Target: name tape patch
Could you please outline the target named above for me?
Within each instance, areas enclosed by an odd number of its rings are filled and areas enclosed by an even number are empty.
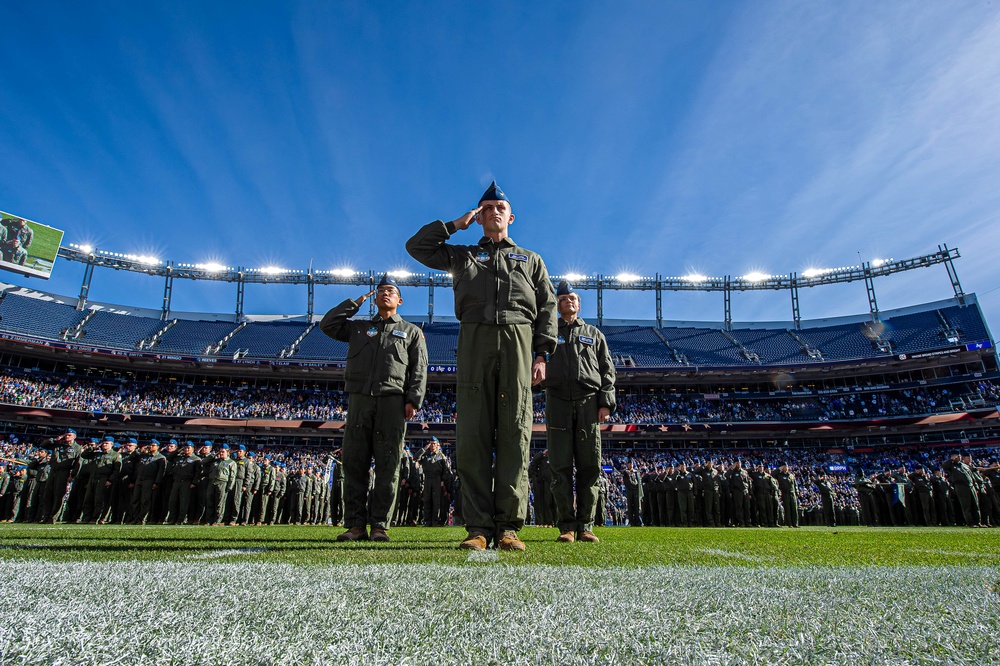
[[[397,329],[393,329],[391,333],[395,337],[406,339],[407,335],[405,331]]]
[[[588,345],[593,345],[594,343],[594,338],[585,336],[579,336],[578,338],[581,343]]]
[[[519,261],[528,261],[528,256],[523,254],[509,253],[508,256],[511,260],[512,259]]]

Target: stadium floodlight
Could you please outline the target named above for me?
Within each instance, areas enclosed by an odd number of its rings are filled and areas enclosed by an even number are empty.
[[[258,270],[263,273],[269,275],[277,275],[286,272],[283,268],[272,266],[266,266]]]
[[[825,274],[833,272],[837,270],[844,270],[842,269],[827,269],[811,268],[803,271],[802,276],[806,278],[810,278],[818,277]]]
[[[151,265],[157,265],[161,263],[159,259],[153,256],[145,255],[138,255],[131,258],[140,263]]]
[[[339,268],[329,271],[330,275],[331,274],[338,277],[347,278],[354,276],[356,273],[353,269],[347,268]]]
[[[635,274],[625,272],[618,274],[615,278],[618,282],[627,283],[639,281],[641,277]]]
[[[586,280],[586,276],[581,274],[575,273],[569,273],[562,277],[569,281],[576,282]]]
[[[761,272],[757,271],[753,271],[741,277],[743,280],[749,282],[754,283],[763,281],[768,279],[770,276]]]
[[[413,274],[406,270],[396,270],[390,271],[387,274],[395,278],[407,278],[412,276]]]
[[[707,281],[708,277],[704,275],[696,273],[692,273],[682,277],[681,279],[693,283],[699,283]]]
[[[84,244],[76,247],[82,252],[86,254],[90,254],[93,250],[92,246],[88,244]]]
[[[872,266],[877,268],[883,265],[892,261],[891,257],[890,259],[884,260],[886,259],[875,259],[870,262]]]
[[[195,267],[199,269],[207,272],[212,273],[220,272],[226,270],[226,267],[218,263],[214,262],[209,262],[202,264],[196,264]]]

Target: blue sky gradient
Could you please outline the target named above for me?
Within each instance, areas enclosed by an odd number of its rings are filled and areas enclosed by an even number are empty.
[[[185,262],[219,261],[227,265],[422,270],[405,252],[404,241],[424,222],[460,216],[494,177],[511,197],[516,218],[510,235],[543,255],[551,272],[740,275],[753,270],[781,273],[926,254],[943,242],[962,251],[957,269],[967,292],[978,292],[989,322],[1000,321],[1000,264],[993,257],[1000,235],[1000,6],[974,2],[554,3],[423,3],[56,3],[0,4],[6,38],[0,41],[0,147],[4,160],[0,208],[66,230],[65,241]],[[876,281],[880,307],[887,309],[948,297],[952,291],[943,266]],[[98,270],[91,295],[95,300],[158,308],[164,287],[159,279]],[[866,311],[864,284],[802,291],[802,315],[808,319]],[[199,282],[175,284],[173,307],[179,311],[233,311],[236,288]],[[667,294],[663,306],[668,319],[719,321],[724,313],[721,294]],[[735,320],[788,320],[789,294],[737,294],[732,299]],[[305,312],[306,292],[268,286],[247,289],[247,313]],[[78,293],[83,266],[61,261],[49,283],[3,273],[2,280],[69,295]],[[615,293],[605,296],[606,318],[653,318],[653,295]],[[316,303],[320,312],[357,290],[319,288]],[[404,313],[424,313],[427,295],[414,288],[405,293]],[[436,312],[451,313],[450,295],[438,293]],[[593,315],[595,296],[585,291],[583,315]],[[454,240],[474,244],[479,235],[469,230]]]

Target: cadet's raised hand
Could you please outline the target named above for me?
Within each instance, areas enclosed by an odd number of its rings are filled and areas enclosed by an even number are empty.
[[[360,306],[370,297],[376,293],[377,289],[369,292],[361,296],[354,301],[356,305]]]
[[[477,221],[476,217],[483,207],[480,206],[467,212],[463,215],[452,222],[457,230],[464,230],[470,227],[473,223]]]
[[[606,421],[610,418],[610,409],[606,407],[600,407],[598,415],[600,424]]]

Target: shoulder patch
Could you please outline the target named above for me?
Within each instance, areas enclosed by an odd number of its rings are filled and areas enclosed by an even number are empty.
[[[478,252],[475,256],[476,260],[480,262],[485,262],[489,260],[489,254],[486,252]]]
[[[528,261],[528,256],[524,254],[512,253],[507,254],[509,258],[519,261]]]
[[[595,341],[593,337],[583,336],[578,336],[578,340],[582,343],[588,345],[593,345]]]
[[[405,330],[397,329],[393,329],[391,333],[392,336],[405,339],[407,338],[407,334]]]

